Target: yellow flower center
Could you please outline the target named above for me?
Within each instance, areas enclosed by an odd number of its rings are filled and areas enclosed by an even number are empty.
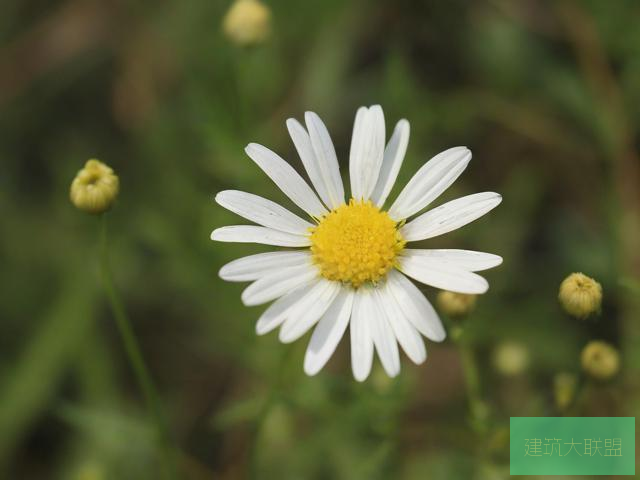
[[[314,262],[318,265],[323,276],[329,280],[350,283],[356,288],[368,281],[375,282],[385,275],[394,265],[397,254],[404,248],[405,242],[398,230],[398,224],[391,219],[387,213],[382,211],[369,201],[365,202],[351,199],[348,205],[342,205],[323,217],[316,227],[311,228],[311,250]]]

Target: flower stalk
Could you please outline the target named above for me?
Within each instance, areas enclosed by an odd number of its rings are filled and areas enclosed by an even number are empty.
[[[463,341],[458,344],[462,364],[466,387],[472,427],[478,432],[482,432],[486,430],[487,406],[482,399],[480,376],[479,371],[472,348]]]
[[[108,227],[107,216],[103,213],[100,219],[101,224],[100,233],[100,267],[104,289],[126,352],[127,357],[138,384],[144,395],[147,406],[152,415],[156,431],[156,439],[160,452],[161,461],[166,478],[172,480],[178,478],[175,462],[174,451],[172,447],[169,431],[162,409],[159,395],[144,360],[138,343],[120,297],[114,285],[109,262],[108,239]]]

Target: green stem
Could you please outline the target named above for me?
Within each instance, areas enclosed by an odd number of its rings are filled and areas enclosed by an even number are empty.
[[[252,437],[248,455],[248,478],[259,478],[258,451],[258,444],[263,425],[273,407],[277,405],[281,396],[282,378],[284,374],[284,370],[293,351],[293,346],[288,346],[284,351],[279,361],[274,377],[271,382],[271,385],[261,409],[256,418],[252,430]]]
[[[247,133],[249,126],[251,110],[250,93],[247,88],[247,74],[251,69],[247,69],[247,63],[251,62],[253,58],[253,50],[249,47],[240,47],[233,50],[230,60],[234,83],[234,92],[236,99],[236,118],[238,123],[239,131],[243,135]]]
[[[466,387],[472,424],[475,430],[481,433],[485,431],[488,412],[486,404],[482,399],[480,376],[474,353],[472,349],[464,340],[458,342],[458,346],[461,358]]]
[[[166,478],[177,479],[177,471],[168,427],[163,414],[160,399],[148,369],[144,361],[141,351],[119,295],[115,288],[109,263],[108,247],[107,220],[106,214],[102,214],[101,223],[101,273],[106,294],[129,361],[139,385],[144,394],[147,405],[153,416],[157,433],[157,440],[161,453],[160,457],[166,474]]]
[[[458,343],[466,386],[470,415],[470,423],[477,437],[477,445],[474,452],[475,461],[478,468],[489,465],[490,461],[487,456],[486,441],[486,436],[488,429],[488,407],[482,398],[480,375],[473,348],[468,343],[466,338],[462,338]]]

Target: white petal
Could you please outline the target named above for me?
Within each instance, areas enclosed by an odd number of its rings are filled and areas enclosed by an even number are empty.
[[[367,378],[371,370],[373,359],[374,346],[370,330],[371,312],[369,307],[370,303],[365,299],[366,293],[363,294],[364,289],[360,288],[355,294],[352,317],[350,324],[351,355],[352,371],[356,380],[362,382]]]
[[[289,118],[286,123],[289,132],[300,158],[311,181],[315,189],[323,202],[327,205],[331,206],[329,192],[322,176],[321,170],[308,134],[304,127],[296,119]]]
[[[262,197],[244,192],[232,190],[226,190],[218,193],[215,198],[217,203],[227,209],[239,215],[260,225],[284,232],[300,235],[306,235],[314,225],[304,220],[278,204]]]
[[[219,271],[219,275],[223,280],[230,281],[253,281],[283,268],[303,265],[311,263],[311,254],[306,250],[304,251],[292,251],[272,252],[262,253],[240,258],[230,262],[223,266]]]
[[[419,169],[399,195],[389,210],[390,217],[397,221],[407,218],[423,209],[447,189],[459,176],[464,170],[471,159],[471,151],[465,147],[454,147],[438,154]]]
[[[296,205],[313,217],[318,218],[327,213],[327,211],[313,191],[303,179],[295,170],[295,169],[274,152],[259,144],[251,143],[244,149],[247,154]]]
[[[384,308],[396,338],[408,357],[416,364],[421,364],[427,359],[427,353],[422,338],[420,334],[405,316],[401,308],[397,303],[393,294],[389,288],[389,282],[385,282],[381,287],[376,290],[379,304]]]
[[[498,205],[502,200],[501,195],[493,192],[484,192],[463,197],[446,203],[421,215],[401,228],[400,232],[406,241],[416,241],[434,237],[459,228],[473,221],[487,213]]]
[[[349,162],[349,167],[351,194],[352,198],[358,198],[362,196],[362,187],[361,168],[359,164],[362,158],[360,153],[364,138],[364,133],[365,121],[368,116],[368,107],[360,107],[356,113],[352,135],[351,142]]]
[[[212,240],[224,242],[249,243],[254,243],[278,246],[291,247],[302,247],[310,245],[310,240],[308,236],[296,235],[280,231],[265,227],[246,225],[238,225],[234,226],[226,226],[214,230],[211,235]]]
[[[305,119],[308,132],[296,121],[292,119],[287,121],[287,126],[309,176],[325,204],[332,209],[336,208],[344,203],[344,188],[340,174],[337,155],[327,129],[319,116],[312,112],[305,112]]]
[[[314,375],[322,369],[329,359],[335,350],[346,329],[350,319],[353,305],[354,293],[353,289],[342,288],[334,301],[325,313],[320,320],[313,333],[305,354],[304,365],[304,370],[307,375]]]
[[[423,256],[415,256],[409,257],[403,256],[398,258],[399,269],[405,274],[422,283],[438,288],[455,292],[469,294],[481,294],[486,292],[489,287],[488,282],[482,277],[478,275],[453,264],[440,261],[436,259]]]
[[[401,257],[414,258],[424,258],[431,259],[470,271],[475,272],[493,268],[501,264],[503,260],[500,256],[488,253],[475,251],[454,249],[404,249],[401,253]]]
[[[383,159],[385,144],[385,126],[382,108],[378,105],[374,105],[361,114],[359,109],[356,117],[350,155],[350,168],[352,195],[356,200],[368,200],[376,185]]]
[[[312,296],[312,300],[309,304],[301,305],[291,310],[288,317],[281,327],[279,338],[282,343],[290,343],[298,339],[308,331],[311,327],[317,323],[334,301],[340,290],[340,283],[323,280],[315,287]]]
[[[308,284],[300,286],[280,298],[270,305],[263,313],[257,322],[256,327],[256,331],[258,335],[263,335],[271,331],[284,322],[290,310],[296,306],[301,302],[304,302],[315,285],[322,280],[318,279]]]
[[[379,302],[377,292],[371,291],[370,298],[372,315],[370,321],[371,333],[374,344],[384,369],[389,377],[394,377],[398,375],[400,371],[400,361],[398,348],[396,338],[384,308]]]
[[[403,118],[397,123],[392,136],[387,145],[384,152],[383,161],[375,188],[371,196],[371,200],[379,207],[383,206],[396,180],[405,156],[409,140],[410,129],[409,122]]]
[[[281,269],[276,272],[260,278],[247,287],[242,293],[241,298],[243,302],[246,306],[254,306],[266,303],[284,295],[293,289],[304,284],[309,283],[318,277],[318,271],[313,265],[304,265],[302,266],[290,267]]]
[[[389,289],[395,298],[397,304],[401,309],[405,316],[418,331],[431,340],[438,342],[442,341],[446,336],[443,326],[435,310],[426,298],[414,284],[399,272],[395,270],[391,270],[387,276]]]

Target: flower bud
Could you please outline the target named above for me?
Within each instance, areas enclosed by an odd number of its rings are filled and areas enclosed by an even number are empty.
[[[613,346],[603,341],[596,340],[588,343],[581,352],[581,362],[583,370],[592,377],[599,380],[606,380],[611,378],[618,373],[620,366],[620,356],[618,350]]]
[[[566,410],[574,400],[575,395],[578,382],[577,376],[574,374],[566,372],[562,372],[555,375],[553,380],[554,400],[557,408],[562,411]]]
[[[73,204],[79,209],[92,214],[99,214],[108,210],[116,199],[119,189],[119,180],[110,167],[95,159],[89,159],[81,170],[79,170],[70,187],[70,198]]]
[[[262,42],[268,37],[271,27],[271,12],[268,7],[258,0],[236,0],[229,9],[223,21],[223,31],[230,40],[240,46],[249,46],[258,44]]]
[[[451,317],[461,317],[466,315],[474,309],[477,297],[476,295],[458,293],[447,291],[440,291],[437,296],[437,303],[440,310],[445,314]]]
[[[558,297],[561,305],[567,313],[577,318],[583,319],[600,310],[602,299],[602,287],[597,281],[581,273],[572,273],[561,283]]]
[[[493,353],[493,363],[498,372],[506,376],[515,376],[521,374],[528,368],[530,359],[528,349],[521,343],[514,341],[506,341],[497,346]]]
[[[102,480],[106,479],[104,467],[100,464],[94,461],[86,461],[79,466],[73,476],[74,480]]]

